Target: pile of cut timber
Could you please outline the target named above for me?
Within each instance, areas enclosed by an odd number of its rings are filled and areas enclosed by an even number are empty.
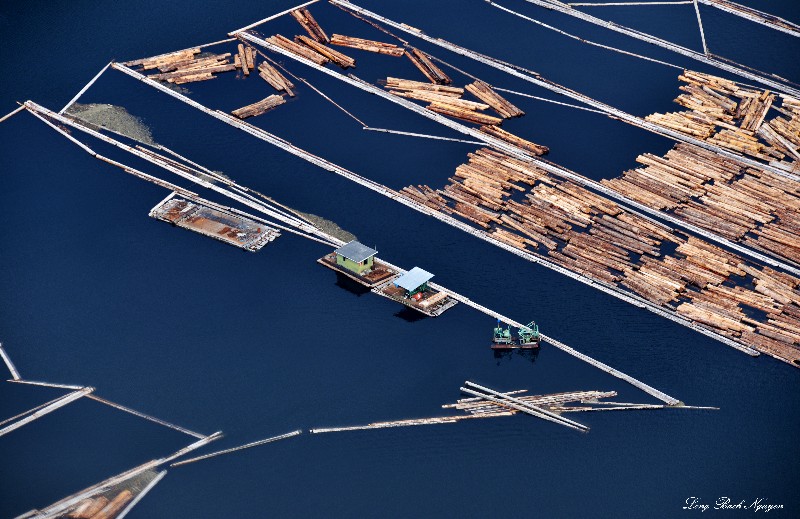
[[[415,48],[411,48],[410,50],[406,50],[405,54],[414,65],[434,84],[447,85],[451,84],[452,80],[438,67],[433,63],[427,55]]]
[[[284,76],[280,72],[265,61],[262,61],[258,68],[259,72],[259,76],[272,86],[276,91],[284,91],[290,96],[294,97],[295,95],[293,91],[294,85]]]
[[[800,279],[749,262],[742,257],[695,237],[682,238],[665,226],[624,210],[612,201],[570,181],[561,180],[533,164],[490,149],[482,149],[470,154],[468,163],[459,165],[449,184],[439,191],[423,185],[405,187],[400,194],[426,207],[458,217],[500,242],[534,254],[596,281],[616,285],[688,318],[698,325],[791,364],[800,360]],[[710,152],[681,143],[664,158],[646,154],[639,158],[645,173],[631,177],[627,187],[633,193],[654,193],[647,188],[670,192],[669,204],[689,207],[679,200],[697,201],[696,193],[722,218],[727,208],[753,219],[764,217],[766,208],[774,199],[787,208],[782,216],[754,230],[759,240],[769,239],[772,247],[800,246],[800,217],[794,217],[800,207],[800,186],[784,185],[779,189],[763,171],[750,168],[742,178],[739,163],[720,158]],[[671,254],[664,253],[662,243],[671,242],[677,246]],[[752,318],[751,307],[767,314],[765,318]],[[761,230],[777,226],[785,218],[785,227],[758,234]],[[737,184],[738,194],[727,191]],[[515,194],[525,192],[521,202]],[[619,187],[618,179],[611,184]]]
[[[262,100],[247,106],[235,110],[231,113],[238,118],[243,119],[254,116],[258,116],[275,107],[285,103],[285,100],[283,96],[274,94]]]
[[[255,52],[253,48],[242,44],[238,44],[238,54],[235,55],[234,62],[235,67],[242,69],[245,76],[248,76],[251,70],[255,69]]]
[[[355,67],[355,60],[352,58],[325,45],[305,36],[296,36],[295,41],[300,44],[304,45],[312,50],[325,57],[342,68],[345,69]]]
[[[465,89],[457,87],[433,84],[398,78],[391,77],[387,77],[385,87],[394,93],[398,93],[400,91],[418,93],[432,93],[437,95],[458,98],[462,98]]]
[[[133,493],[129,490],[125,489],[120,492],[111,500],[104,496],[99,496],[91,498],[87,498],[79,502],[75,509],[67,514],[66,517],[74,519],[111,519],[117,516],[133,497]]]
[[[357,49],[370,52],[393,56],[397,57],[401,56],[405,53],[404,49],[395,45],[376,41],[346,36],[338,34],[333,34],[329,44]]]
[[[316,21],[307,8],[300,8],[289,12],[316,42],[326,44],[330,42],[330,40],[319,24]]]
[[[330,60],[309,47],[297,43],[279,34],[277,34],[266,39],[267,41],[292,53],[309,60],[319,65],[326,65]]]
[[[524,115],[523,111],[515,106],[498,94],[487,84],[478,80],[473,83],[465,86],[466,90],[482,101],[487,104],[503,118],[509,118],[520,117]]]
[[[235,65],[229,61],[231,54],[229,53],[199,57],[199,49],[193,49],[156,57],[132,62],[142,66],[143,70],[158,69],[161,73],[149,74],[149,78],[161,81],[177,84],[208,80],[214,78],[213,74],[235,70]]]

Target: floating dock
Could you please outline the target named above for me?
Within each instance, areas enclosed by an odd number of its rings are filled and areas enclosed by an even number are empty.
[[[373,288],[381,284],[397,277],[400,273],[378,260],[374,260],[374,265],[372,269],[361,276],[341,266],[336,263],[336,257],[335,253],[330,253],[317,260],[317,262],[362,285],[369,288]]]
[[[257,252],[265,245],[280,236],[279,231],[244,217],[235,215],[221,210],[208,207],[195,202],[175,197],[175,193],[172,193],[150,211],[149,216],[221,241],[239,248],[253,252]]]
[[[457,304],[456,300],[443,291],[436,290],[428,285],[428,281],[433,277],[433,275],[415,266],[413,269],[402,275],[373,289],[374,293],[395,301],[431,317],[435,317],[440,315]]]

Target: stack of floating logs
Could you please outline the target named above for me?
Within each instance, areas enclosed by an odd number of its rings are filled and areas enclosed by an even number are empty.
[[[503,243],[530,252],[597,281],[623,287],[654,303],[664,306],[720,334],[790,363],[800,358],[800,279],[767,268],[755,267],[737,255],[693,237],[683,238],[667,227],[626,211],[615,203],[570,181],[561,180],[532,164],[489,149],[482,149],[470,154],[468,163],[459,166],[449,185],[437,191],[426,186],[406,187],[399,193],[417,202],[463,219]],[[689,197],[698,189],[718,202],[719,195],[708,187],[711,180],[722,184],[737,178],[738,170],[731,162],[723,161],[706,170],[696,168],[700,156],[709,152],[680,144],[666,159],[644,155],[642,162],[664,174],[671,174],[670,181],[683,189],[677,197]],[[640,181],[662,182],[667,178],[651,172]],[[673,253],[666,253],[662,247],[666,241],[678,245]],[[764,319],[754,318],[751,309],[767,313]],[[627,185],[632,192],[645,189],[632,182]],[[764,190],[756,199],[762,201],[769,196]],[[746,179],[746,187],[761,179]],[[784,239],[777,231],[769,236]],[[728,280],[734,281],[738,286],[730,287]],[[792,224],[800,224],[799,216]]]
[[[428,102],[427,109],[440,114],[477,124],[483,125],[480,130],[488,134],[506,141],[537,155],[544,155],[550,150],[546,147],[526,140],[499,128],[503,119],[482,113],[490,107],[503,117],[518,117],[524,115],[524,113],[491,89],[488,85],[479,81],[467,86],[466,90],[472,93],[483,102],[478,102],[462,99],[465,89],[446,85],[432,84],[391,77],[387,77],[384,87],[396,96]]]
[[[376,41],[346,36],[337,34],[333,34],[329,44],[340,46],[362,50],[397,57],[401,56],[405,53],[404,49],[395,45]]]
[[[245,76],[249,76],[251,70],[255,69],[255,57],[256,53],[252,47],[241,44],[238,44],[238,52],[234,58],[234,64],[237,69],[241,69]]]
[[[658,210],[669,210],[688,223],[714,232],[730,240],[743,242],[755,248],[773,253],[800,264],[800,219],[796,216],[800,207],[800,186],[795,182],[779,175],[756,168],[744,167],[732,160],[723,158],[709,151],[687,144],[678,144],[663,157],[645,154],[635,159],[645,167],[625,172],[621,177],[611,180],[603,180],[602,183],[634,200]]]
[[[781,94],[781,107],[775,104],[778,97],[767,90],[759,90],[743,86],[727,79],[688,70],[678,77],[686,84],[679,88],[684,92],[674,100],[689,111],[664,114],[655,113],[645,118],[649,121],[657,123],[728,149],[766,161],[775,166],[791,171],[796,168],[796,161],[800,160],[800,100]],[[788,118],[779,117],[766,121],[771,108]],[[788,158],[792,163],[783,160]]]
[[[329,62],[328,58],[309,47],[295,42],[279,34],[277,34],[265,39],[270,43],[282,48],[287,51],[309,60],[321,66],[326,64]]]
[[[286,102],[283,96],[273,94],[266,98],[257,102],[232,111],[232,114],[240,119],[244,119],[250,117],[260,115]]]
[[[411,48],[410,50],[406,50],[405,54],[414,65],[434,84],[447,85],[451,84],[452,80],[437,66],[433,63],[427,55],[415,48]]]
[[[292,11],[290,13],[306,31],[313,40],[322,44],[326,44],[330,42],[330,40],[324,31],[311,14],[307,8],[300,8]]]
[[[262,61],[258,66],[259,76],[272,86],[275,90],[286,92],[289,96],[294,97],[295,95],[292,89],[296,86],[292,83],[275,68],[265,61]]]
[[[305,36],[295,36],[295,42],[304,45],[312,50],[325,57],[332,62],[344,69],[355,67],[355,60],[352,58],[325,45]]]
[[[126,506],[133,496],[130,490],[125,489],[120,492],[111,500],[104,496],[83,499],[72,512],[68,513],[66,517],[76,519],[113,519]]]
[[[473,84],[466,85],[465,89],[488,105],[499,114],[503,118],[522,117],[525,113],[498,94],[487,84],[477,79]]]
[[[216,55],[212,54],[201,57],[199,48],[195,48],[150,58],[128,62],[128,66],[141,66],[143,70],[159,69],[160,73],[150,74],[149,78],[176,84],[182,84],[192,82],[209,80],[215,78],[213,74],[235,70],[235,65],[229,61],[230,53]]]

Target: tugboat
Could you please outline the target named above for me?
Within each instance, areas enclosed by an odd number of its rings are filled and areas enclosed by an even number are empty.
[[[540,336],[538,326],[532,321],[525,326],[517,329],[517,338],[513,337],[509,325],[504,329],[499,320],[493,332],[492,349],[498,350],[519,349],[538,349],[540,344]]]

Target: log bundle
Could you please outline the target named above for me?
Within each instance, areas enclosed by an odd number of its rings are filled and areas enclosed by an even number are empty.
[[[451,78],[444,73],[438,66],[436,66],[426,54],[415,48],[410,49],[405,51],[405,54],[409,59],[433,84],[446,85],[450,85],[452,82]]]
[[[159,69],[159,73],[147,75],[149,78],[176,84],[181,84],[212,79],[219,73],[235,70],[235,65],[230,61],[231,53],[206,55],[200,58],[199,49],[192,49],[158,57],[133,62],[141,65],[143,70]]]
[[[297,43],[279,34],[266,38],[267,41],[283,49],[296,55],[309,60],[318,65],[323,66],[329,62],[328,58],[307,46]]]
[[[272,86],[275,90],[284,92],[293,98],[295,95],[293,91],[294,84],[292,83],[275,68],[265,61],[263,61],[258,65],[259,76]]]
[[[130,490],[126,489],[116,494],[111,500],[104,496],[100,496],[91,498],[87,498],[78,503],[74,510],[65,515],[66,517],[76,519],[112,519],[118,515],[122,510],[131,501],[134,496]]]
[[[507,246],[530,252],[596,281],[615,285],[671,310],[705,328],[792,364],[800,358],[800,279],[768,268],[754,266],[739,256],[695,237],[681,237],[665,226],[624,210],[612,201],[573,182],[559,179],[530,163],[490,149],[482,149],[468,155],[469,161],[457,167],[445,188],[436,190],[424,185],[404,187],[399,193],[415,202],[462,219]],[[753,220],[766,214],[759,203],[783,196],[795,197],[791,211],[796,215],[800,194],[786,190],[774,192],[754,174],[767,175],[761,170],[742,172],[735,162],[722,159],[707,164],[703,161],[714,154],[682,143],[664,157],[644,155],[639,158],[646,172],[628,184],[631,193],[648,192],[645,186],[670,191],[668,201],[676,207],[690,207],[677,199],[694,201],[707,196],[708,205],[723,215],[721,201],[736,208]],[[724,190],[741,181],[740,189],[762,190],[747,206],[753,213],[745,213],[744,191],[732,194]],[[769,235],[777,241],[786,237],[777,230]],[[800,220],[787,215],[787,220],[800,227]],[[753,318],[754,312],[762,312],[765,318]],[[668,250],[662,247],[666,241],[674,244]]]
[[[465,89],[482,101],[487,104],[503,118],[511,118],[524,116],[524,112],[512,104],[496,92],[487,84],[478,80],[471,84],[466,85]]]
[[[295,42],[307,47],[344,69],[355,67],[356,63],[354,59],[319,42],[305,36],[295,36]]]
[[[405,55],[405,50],[397,45],[347,36],[338,34],[334,34],[330,40],[330,44],[340,46],[352,48],[365,51],[398,57]]]
[[[302,26],[313,40],[322,44],[326,44],[330,42],[330,40],[324,31],[314,18],[311,13],[307,8],[299,8],[290,12],[291,16]]]
[[[283,96],[273,94],[266,98],[257,102],[232,111],[233,115],[241,119],[260,115],[286,102]]]
[[[767,90],[760,90],[744,86],[726,79],[685,69],[679,78],[685,84],[680,87],[682,93],[674,101],[688,110],[663,114],[657,113],[646,116],[647,120],[739,153],[756,158],[790,171],[797,170],[797,162],[800,158],[800,120],[797,109],[800,105],[800,101],[785,95],[780,95],[780,107],[777,95]],[[767,120],[771,110],[786,116]]]
[[[800,262],[800,219],[796,216],[800,210],[800,190],[797,183],[779,175],[756,168],[746,168],[732,160],[723,158],[709,151],[687,144],[678,144],[662,158],[647,153],[636,158],[644,167],[628,171],[616,179],[601,181],[605,185],[630,198],[655,209],[671,211],[685,222],[713,232],[730,240],[745,243],[754,248],[769,252],[794,262]]]

